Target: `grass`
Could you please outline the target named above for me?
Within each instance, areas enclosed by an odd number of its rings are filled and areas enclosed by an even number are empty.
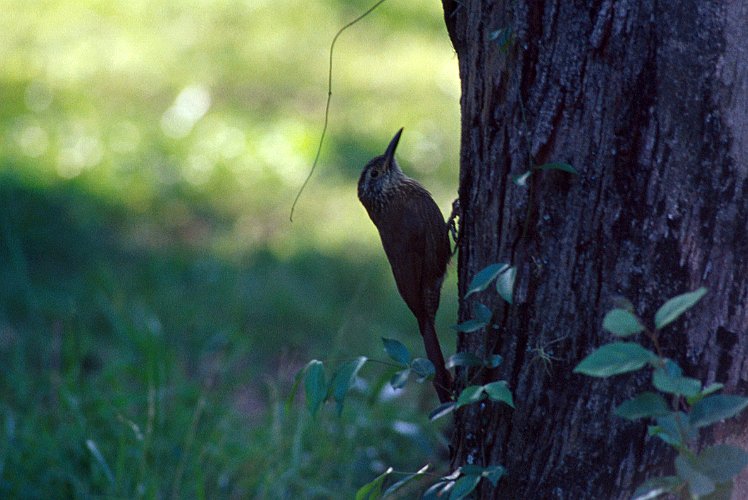
[[[22,498],[110,496],[183,497],[333,497],[341,491],[351,492],[385,464],[409,468],[438,456],[435,428],[424,419],[427,408],[416,394],[371,407],[372,388],[358,389],[339,419],[330,408],[313,421],[300,404],[287,413],[284,406],[294,372],[313,356],[333,362],[359,354],[378,357],[377,336],[397,334],[411,320],[392,294],[386,268],[348,261],[344,256],[301,255],[282,261],[265,249],[230,263],[190,248],[172,248],[159,252],[133,245],[131,238],[120,239],[129,216],[102,200],[93,199],[72,184],[41,190],[6,175],[1,184],[3,245],[2,292],[0,299],[0,354],[5,371],[1,384],[4,445],[0,458],[3,496]],[[402,436],[392,427],[395,420],[415,423],[413,435]],[[363,370],[369,383],[388,374],[373,365]],[[400,312],[380,318],[376,311],[394,310]],[[416,351],[417,339],[404,337]]]
[[[33,9],[2,0],[0,64],[0,338],[0,498],[346,498],[389,465],[409,472],[441,459],[442,437],[425,416],[436,401],[429,387],[410,386],[402,395],[371,404],[390,372],[375,363],[366,366],[340,417],[327,406],[312,420],[300,396],[285,406],[295,372],[311,358],[324,359],[329,367],[358,355],[384,359],[379,337],[397,337],[418,354],[422,351],[414,320],[398,296],[375,231],[355,198],[356,175],[367,158],[382,149],[398,126],[406,125],[402,149],[404,167],[430,187],[446,211],[454,194],[458,122],[454,63],[436,4],[391,2],[339,42],[330,134],[320,169],[301,199],[294,224],[287,222],[290,203],[313,157],[322,117],[327,43],[338,26],[358,13],[362,3],[294,2],[126,2],[48,2]],[[446,286],[439,323],[447,349],[453,344],[447,327],[455,318],[454,281]],[[181,97],[194,107],[186,122],[170,111]],[[202,117],[193,114],[208,99]]]

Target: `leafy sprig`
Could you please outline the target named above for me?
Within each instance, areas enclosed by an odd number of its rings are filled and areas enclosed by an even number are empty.
[[[629,338],[642,333],[649,338],[655,350],[650,350],[633,341],[608,343],[586,356],[573,371],[595,377],[607,377],[638,370],[648,366],[652,371],[652,385],[660,392],[645,391],[622,403],[615,410],[616,415],[630,420],[649,419],[655,422],[648,427],[648,435],[657,437],[678,451],[675,461],[676,475],[652,478],[640,486],[633,496],[639,500],[655,498],[667,494],[679,494],[687,491],[691,498],[710,497],[729,492],[733,480],[748,463],[748,453],[735,446],[720,444],[698,451],[694,448],[700,429],[735,416],[748,407],[748,398],[734,395],[714,394],[724,387],[718,382],[705,387],[699,380],[685,376],[681,368],[675,361],[664,356],[659,342],[662,330],[695,305],[708,292],[705,288],[679,295],[665,302],[654,315],[654,329],[647,328],[642,320],[628,309],[616,308],[608,312],[603,320],[603,328],[618,337]]]

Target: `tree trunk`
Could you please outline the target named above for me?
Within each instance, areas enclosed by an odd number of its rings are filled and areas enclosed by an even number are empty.
[[[476,300],[492,308],[494,328],[460,336],[457,349],[480,355],[499,353],[505,361],[492,373],[458,372],[458,386],[505,379],[514,393],[516,408],[481,402],[458,411],[452,446],[454,464],[505,465],[507,472],[495,491],[482,482],[482,498],[626,498],[645,478],[672,472],[672,453],[656,437],[648,437],[646,422],[629,422],[613,415],[614,407],[650,385],[648,372],[596,380],[571,371],[593,349],[613,339],[601,327],[603,317],[620,295],[630,300],[640,316],[648,320],[667,298],[704,286],[710,291],[692,310],[664,330],[664,353],[678,361],[688,376],[725,383],[724,393],[748,393],[748,51],[748,6],[738,1],[597,0],[588,2],[443,0],[446,24],[458,56],[462,88],[461,206],[459,292],[463,298],[469,281],[483,267],[499,261],[518,266],[513,307],[488,290],[460,302],[460,321],[470,318]],[[748,446],[748,420],[744,414],[717,429],[706,439]],[[535,171],[524,188],[513,183],[511,177],[548,162],[566,162],[578,169],[578,177],[558,170]],[[511,29],[510,39],[502,48],[504,30]]]

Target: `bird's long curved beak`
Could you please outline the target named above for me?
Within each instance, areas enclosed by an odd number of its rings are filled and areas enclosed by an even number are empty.
[[[394,158],[395,151],[397,147],[402,133],[404,128],[401,128],[395,135],[389,144],[384,154],[385,164],[388,169],[391,165]]]

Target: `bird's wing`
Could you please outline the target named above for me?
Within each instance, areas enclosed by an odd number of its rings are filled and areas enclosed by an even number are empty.
[[[426,237],[421,223],[407,206],[401,206],[388,218],[390,225],[382,230],[387,231],[388,237],[382,239],[383,246],[391,266],[398,290],[411,311],[418,317],[423,314],[422,280],[424,276],[424,264],[426,252]]]

